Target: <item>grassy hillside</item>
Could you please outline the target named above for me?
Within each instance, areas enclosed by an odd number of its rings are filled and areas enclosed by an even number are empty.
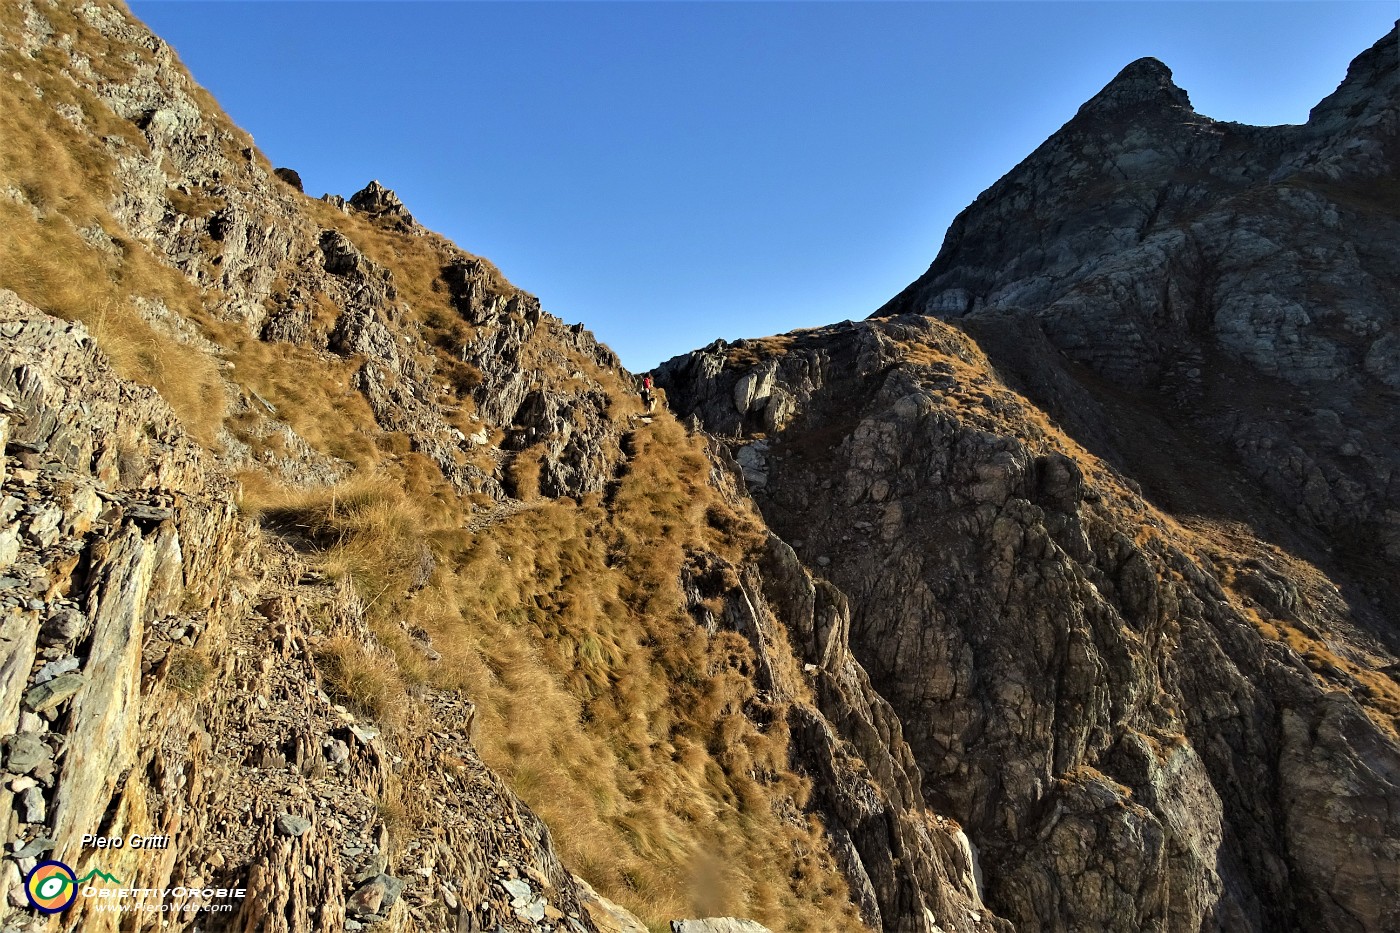
[[[64,6],[39,5],[56,38],[67,35],[91,64],[91,78],[73,71],[74,57],[48,43],[32,55],[11,39],[25,32],[25,10],[17,3],[0,8],[0,140],[0,284],[48,312],[84,323],[125,377],[157,387],[196,438],[217,454],[248,444],[255,462],[287,453],[269,415],[329,462],[342,462],[346,478],[329,486],[241,463],[245,514],[307,554],[325,576],[345,581],[366,606],[377,637],[374,645],[328,636],[316,647],[327,690],[380,723],[403,755],[412,754],[414,737],[435,728],[430,699],[440,692],[459,692],[477,706],[476,740],[484,757],[545,820],[570,869],[656,927],[686,915],[748,915],[778,930],[828,931],[860,928],[818,822],[803,813],[810,782],[793,770],[783,700],[757,691],[752,648],[735,632],[701,626],[682,586],[683,570],[702,581],[713,610],[738,583],[739,567],[763,540],[760,519],[715,490],[704,444],[665,414],[644,425],[627,377],[559,342],[562,325],[541,326],[524,339],[528,377],[546,392],[584,380],[609,398],[602,429],[629,438],[630,454],[606,494],[553,499],[532,494],[540,450],[464,452],[525,496],[505,503],[457,491],[409,437],[381,428],[354,381],[362,361],[315,345],[267,342],[221,311],[230,296],[218,285],[223,244],[201,233],[198,253],[179,260],[120,226],[113,207],[130,181],[122,160],[167,166],[165,229],[205,230],[225,198],[154,155],[149,137],[96,96],[93,82],[128,82],[150,50],[118,42]],[[279,188],[303,241],[336,227],[391,276],[402,306],[396,337],[435,379],[414,389],[444,407],[451,423],[468,431],[480,380],[453,352],[478,329],[460,317],[442,280],[444,264],[461,253],[437,236],[407,233]],[[268,305],[305,304],[323,335],[341,313],[319,267],[294,253],[269,275]],[[400,848],[434,818],[428,803],[408,790],[384,803]],[[229,148],[243,138],[196,88],[204,118]],[[225,185],[267,170],[257,156],[229,162]],[[516,291],[492,269],[493,288],[505,296]]]

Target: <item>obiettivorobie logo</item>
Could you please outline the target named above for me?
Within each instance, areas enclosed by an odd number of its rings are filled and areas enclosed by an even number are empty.
[[[197,911],[224,912],[231,911],[234,905],[230,899],[242,899],[246,894],[245,888],[210,888],[178,887],[166,889],[150,888],[125,888],[121,879],[95,867],[80,878],[65,862],[45,861],[35,866],[25,878],[25,891],[31,905],[43,914],[57,914],[70,908],[79,896],[99,899],[96,909],[122,911]],[[114,888],[97,887],[96,881],[118,886]],[[165,897],[171,897],[182,903],[164,904]]]
[[[25,882],[26,895],[34,908],[45,914],[59,913],[71,906],[78,895],[79,888],[97,878],[120,886],[121,880],[95,867],[80,879],[69,866],[60,861],[45,861],[35,866],[28,875]]]

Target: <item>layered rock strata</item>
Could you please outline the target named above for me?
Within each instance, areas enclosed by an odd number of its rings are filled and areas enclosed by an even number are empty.
[[[1226,523],[1174,520],[1144,499],[1135,484],[1069,438],[1003,383],[967,336],[922,315],[903,315],[734,345],[717,344],[664,365],[657,376],[680,413],[727,437],[770,526],[850,599],[851,649],[895,710],[924,775],[923,794],[938,813],[957,819],[980,854],[988,906],[1020,929],[1384,929],[1394,923],[1397,770],[1395,657],[1364,638],[1341,591],[1318,570]]]
[[[1393,246],[1400,234],[1395,177],[1400,161],[1400,39],[1394,29],[1354,61],[1341,85],[1298,126],[1256,127],[1214,120],[1195,112],[1165,66],[1151,58],[1132,63],[1054,135],[958,215],[930,269],[877,314],[919,312],[956,322],[981,342],[1000,370],[1101,455],[1121,464],[1157,498],[1182,511],[1199,511],[1255,525],[1359,590],[1358,617],[1376,635],[1400,647],[1400,621],[1382,606],[1396,604],[1400,543],[1396,393],[1400,391],[1400,260]],[[1203,461],[1219,474],[1208,484],[1180,478]]]

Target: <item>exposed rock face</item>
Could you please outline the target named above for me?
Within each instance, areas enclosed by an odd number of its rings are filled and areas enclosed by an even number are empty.
[[[770,524],[851,597],[853,649],[900,716],[935,808],[962,821],[981,852],[989,906],[1023,929],[1386,929],[1394,924],[1396,838],[1396,719],[1394,657],[1400,623],[1393,611],[1397,447],[1391,356],[1397,322],[1396,207],[1388,186],[1396,160],[1397,38],[1393,32],[1356,61],[1343,84],[1301,127],[1247,128],[1199,118],[1160,62],[1133,63],[1062,130],[958,217],[933,268],[869,322],[703,350],[663,365],[657,378],[681,414],[728,438]],[[1008,392],[965,337],[905,311],[947,317],[980,341],[999,370],[1095,453],[1142,482],[1149,498],[1194,518],[1182,525],[1156,512],[1132,483],[1044,422],[1027,400]],[[1256,538],[1233,520],[1313,561],[1331,577]]]
[[[0,55],[17,50],[50,70],[16,72],[43,120],[44,80],[72,83],[83,103],[61,119],[76,127],[115,115],[124,131],[78,141],[110,172],[111,202],[88,238],[116,258],[119,233],[198,298],[181,311],[145,294],[128,296],[169,347],[214,364],[228,410],[212,450],[197,444],[155,392],[115,377],[88,332],[0,291],[0,612],[0,737],[10,778],[0,796],[6,929],[153,927],[280,930],[431,929],[592,932],[641,926],[623,909],[578,884],[562,863],[548,829],[484,763],[473,741],[476,708],[460,691],[419,683],[403,699],[425,723],[411,735],[393,735],[331,697],[328,655],[350,644],[371,666],[395,664],[370,611],[386,590],[362,594],[348,577],[333,583],[302,548],[314,530],[260,527],[239,509],[251,484],[274,479],[298,494],[354,476],[370,458],[382,476],[415,477],[474,533],[545,500],[606,503],[636,451],[630,377],[581,325],[566,326],[486,264],[420,227],[394,193],[375,182],[350,198],[304,199],[296,173],[274,170],[194,85],[169,49],[114,4],[26,0],[0,36]],[[753,702],[726,716],[783,740],[781,765],[814,784],[810,802],[759,788],[758,815],[811,831],[793,861],[814,876],[779,879],[837,901],[830,928],[919,933],[1005,928],[982,904],[975,853],[958,828],[925,809],[918,766],[897,718],[848,648],[849,613],[842,593],[814,579],[785,543],[764,538],[739,562],[698,550],[679,578],[699,639],[750,646]],[[150,888],[246,887],[227,913],[204,913],[197,893],[164,912],[134,917],[82,907],[51,921],[26,913],[22,877],[45,852]],[[160,854],[82,849],[75,840],[97,828],[113,835],[162,834],[174,841]],[[719,455],[707,489],[741,512],[750,509],[731,462]],[[332,396],[345,427],[299,421],[296,404],[317,392]],[[405,604],[428,588],[439,557],[422,541]],[[410,649],[431,665],[443,659],[424,632],[402,624]],[[791,415],[757,382],[748,402]],[[78,223],[49,206],[55,225]],[[751,929],[749,920],[702,921]]]
[[[657,377],[681,411],[761,452],[744,471],[763,480],[755,495],[772,527],[851,598],[851,647],[895,709],[925,777],[922,794],[941,812],[959,820],[980,852],[988,906],[1021,929],[1384,929],[1394,924],[1396,823],[1391,805],[1400,793],[1394,681],[1377,670],[1394,661],[1377,643],[1349,638],[1357,623],[1337,589],[1316,570],[1238,531],[1200,521],[1188,528],[1159,513],[1107,466],[1049,425],[1024,400],[1005,388],[967,337],[920,315],[826,328],[734,350],[718,345],[666,364]],[[749,444],[753,432],[766,430],[761,411],[739,405],[755,381],[796,401],[792,424]]]
[[[1396,330],[1400,323],[1396,173],[1400,56],[1394,31],[1357,59],[1341,86],[1298,127],[1251,128],[1200,117],[1159,61],[1133,62],[1060,131],[957,218],[933,267],[868,322],[702,350],[663,365],[657,378],[682,414],[729,438],[770,523],[851,597],[853,649],[900,715],[936,808],[963,821],[982,853],[989,905],[1022,929],[1388,929],[1396,924],[1396,645],[1397,518]],[[909,312],[949,319],[981,343],[989,362],[960,334]],[[1043,405],[1084,447],[1052,428],[1028,401]],[[988,362],[1026,397],[1003,387]]]
[[[85,3],[75,15],[130,67],[121,81],[98,72],[83,47],[44,26],[45,0],[40,0],[31,18],[36,32],[23,40],[58,57],[60,71],[141,131],[142,146],[118,135],[101,139],[113,162],[119,196],[110,208],[114,219],[209,293],[215,314],[266,340],[286,342],[347,358],[360,367],[354,379],[385,429],[402,433],[462,490],[502,497],[501,480],[464,456],[473,447],[447,419],[455,400],[441,397],[443,360],[406,322],[407,305],[386,265],[369,257],[346,234],[321,224],[306,208],[297,185],[276,174],[218,109],[206,103],[169,46],[114,6]],[[589,366],[618,370],[617,358],[582,329],[541,311],[537,300],[507,284],[497,271],[417,224],[395,193],[374,180],[348,200],[333,198],[348,215],[421,241],[471,329],[453,342],[449,352],[480,375],[468,392],[484,421],[507,428],[512,449],[539,445],[546,490],[560,495],[596,491],[618,456],[616,432],[589,436],[564,413],[573,405],[598,406],[600,392]],[[246,393],[235,390],[236,403],[259,422],[250,433],[285,437],[277,446],[291,450],[283,475],[312,485],[341,479],[346,465],[332,462],[313,463],[302,437]],[[521,409],[532,389],[553,401]],[[164,326],[190,328],[176,316]],[[276,455],[257,466],[281,467]]]
[[[1369,600],[1394,604],[1400,562],[1399,421],[1393,400],[1400,385],[1400,259],[1393,247],[1400,233],[1394,177],[1400,169],[1400,55],[1394,30],[1354,62],[1341,86],[1301,126],[1255,127],[1219,122],[1195,113],[1163,65],[1150,58],[1131,64],[1063,128],[957,217],[931,269],[878,313],[923,312],[956,321],[983,344],[997,366],[1098,452],[1125,466],[1154,496],[1184,510],[1201,510],[1270,527],[1276,538],[1291,534],[1267,514],[1282,506],[1295,527],[1290,543],[1327,562],[1326,554],[1303,540],[1318,534],[1341,559],[1328,568],[1365,567],[1353,581]],[[1204,458],[1238,476],[1226,492],[1191,491],[1173,476]],[[1373,630],[1400,646],[1400,627],[1371,619]],[[1178,462],[1164,465],[1160,446],[1184,451]],[[1172,444],[1147,443],[1166,434]]]
[[[1004,929],[982,904],[974,859],[956,827],[927,811],[921,792],[921,775],[893,709],[872,687],[869,678],[849,650],[849,615],[844,596],[827,582],[813,580],[789,546],[772,536],[762,563],[746,571],[739,591],[730,595],[723,621],[750,639],[760,658],[759,684],[789,703],[788,717],[798,758],[816,779],[816,802],[830,830],[835,850],[868,927],[893,933],[933,933],[937,930]],[[800,686],[783,678],[772,633],[785,629],[815,691],[815,706],[800,701]]]
[[[276,176],[299,192],[304,192],[304,187],[300,174],[294,169],[284,167],[280,167],[273,170]]]
[[[393,227],[401,231],[422,230],[395,193],[374,180],[366,187],[352,197],[349,202],[349,207],[378,219],[388,219]]]
[[[291,554],[262,538],[236,511],[231,485],[209,454],[190,441],[156,392],[115,379],[82,327],[50,318],[0,290],[0,397],[8,408],[9,451],[32,451],[33,465],[10,470],[0,493],[3,526],[20,544],[0,573],[5,639],[0,678],[0,718],[11,787],[0,792],[0,822],[13,826],[23,872],[45,851],[66,859],[79,875],[96,866],[135,888],[191,888],[191,898],[170,902],[186,921],[242,930],[352,930],[378,920],[446,929],[458,912],[486,928],[533,929],[498,879],[526,879],[527,901],[594,930],[543,826],[480,761],[469,742],[471,707],[457,698],[437,698],[440,730],[404,772],[373,728],[334,704],[319,687],[312,657],[328,636],[368,639],[361,601],[343,590],[312,581]],[[377,807],[391,782],[403,780],[444,803],[433,833],[409,852],[390,855]],[[79,846],[79,838],[100,828],[107,836],[165,835],[175,842],[158,856],[128,848],[98,851]],[[126,928],[122,913],[96,911],[82,898],[62,919],[92,929]],[[228,914],[198,912],[200,888],[247,888]],[[57,922],[11,912],[9,928],[58,929]],[[9,907],[25,906],[19,872],[7,873]]]
[[[921,774],[893,710],[876,691],[849,649],[849,612],[844,595],[828,582],[813,580],[789,546],[775,537],[770,539],[762,577],[767,601],[793,637],[800,657],[815,670],[817,702],[823,715],[796,705],[791,715],[793,732],[818,779],[818,798],[836,832],[838,850],[867,924],[876,930],[932,932],[935,928],[960,929],[986,913],[975,878],[976,863],[959,830],[925,810]],[[988,928],[998,928],[998,922],[987,915]]]

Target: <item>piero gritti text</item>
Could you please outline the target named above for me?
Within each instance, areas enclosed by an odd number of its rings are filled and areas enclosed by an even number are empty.
[[[82,849],[112,849],[163,850],[169,848],[170,835],[151,835],[131,834],[125,837],[119,836],[103,836],[92,834],[84,834],[79,841]]]

